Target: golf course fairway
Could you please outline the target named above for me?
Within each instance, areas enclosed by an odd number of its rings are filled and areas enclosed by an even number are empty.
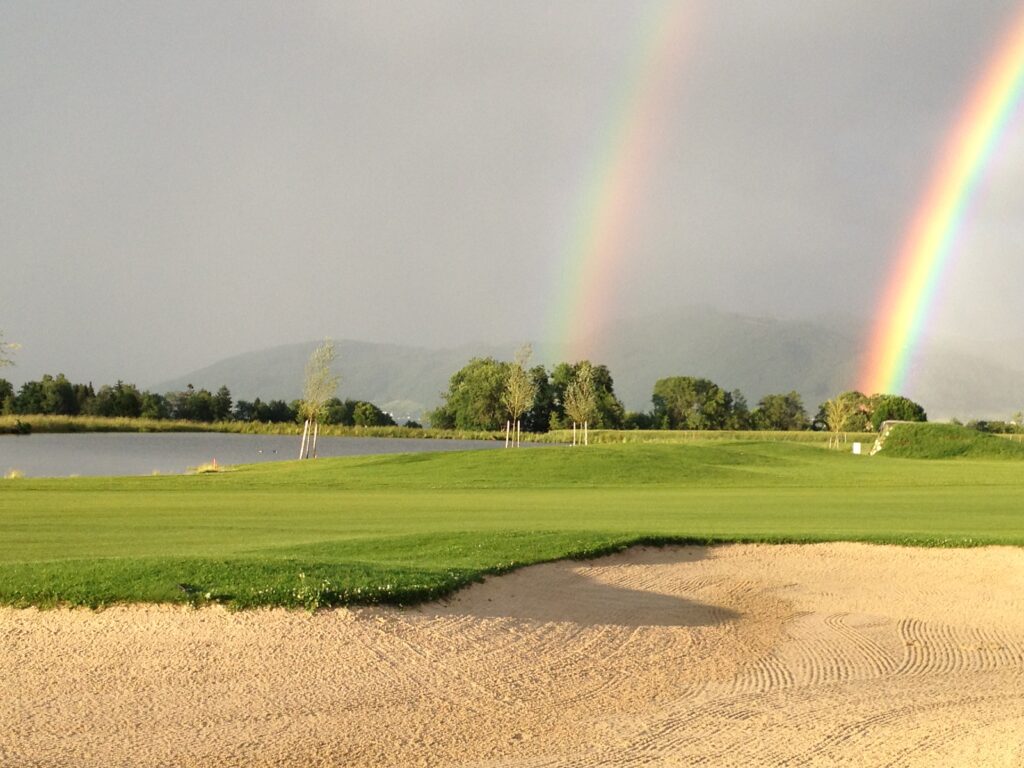
[[[1024,463],[1011,458],[935,460],[856,456],[807,444],[739,441],[675,445],[638,444],[455,453],[404,454],[242,466],[211,474],[120,478],[14,479],[0,481],[0,603],[17,606],[102,605],[130,602],[222,603],[233,607],[284,606],[309,608],[381,602],[405,604],[442,596],[485,576],[528,564],[615,551],[636,543],[808,542],[851,541],[930,546],[1024,545]]]

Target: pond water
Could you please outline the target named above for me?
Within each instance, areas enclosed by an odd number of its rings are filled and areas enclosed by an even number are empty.
[[[28,477],[139,475],[185,473],[189,468],[215,460],[223,465],[297,459],[300,441],[300,436],[205,433],[80,433],[76,434],[36,434],[25,436],[0,435],[0,479],[13,469]],[[416,452],[495,449],[503,446],[503,442],[494,441],[343,437],[319,437],[316,450],[320,457]]]

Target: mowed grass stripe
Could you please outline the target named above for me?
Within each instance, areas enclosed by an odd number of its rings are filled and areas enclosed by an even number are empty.
[[[0,601],[11,604],[105,604],[124,601],[223,602],[238,606],[263,605],[317,606],[358,602],[408,602],[442,595],[486,574],[533,562],[612,551],[636,542],[812,541],[847,540],[933,545],[1024,544],[1024,463],[1009,461],[927,461],[856,457],[799,444],[739,442],[728,444],[593,446],[589,448],[399,455],[253,465],[209,476],[19,480],[0,483]]]

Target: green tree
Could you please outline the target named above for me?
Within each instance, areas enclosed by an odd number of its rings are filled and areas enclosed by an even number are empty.
[[[196,390],[190,382],[184,391],[170,393],[166,396],[171,417],[175,419],[202,422],[212,422],[214,418],[214,397],[207,389]],[[141,409],[141,396],[140,398],[140,411]]]
[[[233,414],[234,420],[245,422],[251,422],[256,421],[256,410],[255,403],[247,400],[239,400],[234,405]]]
[[[498,430],[504,422],[505,408],[502,401],[509,364],[488,358],[474,358],[450,378],[448,390],[442,394],[443,403],[429,415],[432,426],[440,428],[472,430]]]
[[[147,392],[142,393],[140,412],[140,416],[144,418],[155,419],[167,419],[170,415],[170,408],[166,397],[156,393]]]
[[[653,417],[648,413],[627,411],[623,423],[623,428],[629,430],[650,430],[655,428],[655,423]]]
[[[299,415],[305,422],[299,458],[309,458],[310,450],[316,459],[316,446],[319,424],[324,415],[328,401],[335,396],[340,379],[332,370],[336,355],[334,344],[330,340],[326,340],[314,350],[306,364],[302,399],[300,403]]]
[[[582,441],[584,445],[589,444],[589,424],[594,417],[598,406],[598,399],[594,381],[594,370],[589,362],[585,361],[577,365],[575,377],[566,388],[564,406],[567,417],[571,420],[573,432],[573,445],[577,445],[577,424],[582,430]]]
[[[55,415],[79,415],[79,405],[74,388],[70,381],[62,373],[54,377],[47,375],[43,377],[44,400],[42,412]]]
[[[62,373],[55,377],[46,373],[41,380],[25,382],[11,403],[12,412],[19,414],[65,415],[77,415],[79,411],[79,403],[74,387]]]
[[[391,415],[383,411],[373,403],[364,401],[360,401],[355,404],[353,411],[353,421],[355,426],[375,427],[378,426],[394,426],[395,423]]]
[[[21,415],[44,413],[45,393],[43,383],[39,381],[26,381],[21,386],[11,402],[11,409],[13,413]]]
[[[872,430],[871,423],[872,406],[870,398],[855,389],[838,394],[833,400],[837,398],[846,402],[849,410],[843,431],[864,432]],[[830,424],[826,412],[826,403],[821,403],[815,417],[815,422]]]
[[[734,389],[730,394],[730,411],[725,424],[725,428],[731,430],[748,430],[754,427],[753,416],[749,409],[746,398],[739,389]]]
[[[506,378],[501,400],[509,416],[506,426],[505,446],[509,446],[510,430],[512,434],[512,443],[517,446],[521,445],[521,417],[532,407],[538,392],[537,382],[527,369],[532,352],[530,345],[525,344],[516,352],[514,362],[507,366]]]
[[[12,383],[4,379],[0,379],[0,414],[8,412],[14,398],[14,389]]]
[[[550,422],[551,428],[565,428],[571,425],[572,420],[565,407],[568,387],[577,377],[582,366],[588,366],[594,391],[595,407],[589,423],[590,427],[602,429],[619,429],[623,426],[625,415],[625,408],[614,392],[614,383],[608,367],[602,364],[594,365],[588,359],[572,364],[563,362],[556,365],[551,374],[551,382],[554,402]]]
[[[336,397],[332,397],[327,401],[323,421],[324,424],[349,426],[354,426],[354,409],[357,401],[351,400],[342,401]]]
[[[541,365],[536,365],[529,372],[536,390],[536,394],[532,405],[524,415],[522,420],[524,429],[528,432],[535,433],[540,433],[548,431],[551,419],[555,406],[555,392],[545,367]]]
[[[222,385],[213,397],[213,415],[215,421],[225,421],[230,419],[232,411],[232,398],[228,387]]]
[[[820,412],[831,433],[829,443],[829,448],[839,448],[840,434],[848,430],[850,421],[857,413],[856,399],[840,395],[822,404]]]
[[[299,415],[298,409],[291,406],[283,400],[272,400],[266,403],[261,402],[257,399],[258,406],[256,409],[258,421],[270,423],[284,423],[295,422]]]
[[[903,396],[887,394],[875,394],[869,400],[870,410],[870,421],[873,428],[876,432],[884,421],[892,420],[922,422],[927,421],[926,413],[921,405]]]
[[[801,396],[794,390],[786,394],[769,394],[762,398],[752,415],[753,423],[756,429],[790,431],[807,429],[809,425],[809,419],[803,405]]]
[[[91,383],[87,384],[73,384],[72,387],[77,406],[77,413],[87,413],[91,402],[95,397],[95,392]]]
[[[127,384],[119,380],[114,386],[104,385],[97,391],[95,397],[87,404],[87,412],[92,415],[107,417],[124,417],[133,418],[142,415],[143,396],[133,384]],[[182,411],[189,413],[188,418],[192,418],[191,403],[181,402]]]
[[[723,429],[727,427],[732,413],[732,394],[708,379],[682,376],[659,379],[655,384],[652,399],[654,420],[663,429]]]

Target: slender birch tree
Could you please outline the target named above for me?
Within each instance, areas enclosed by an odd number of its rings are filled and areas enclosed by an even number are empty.
[[[593,377],[593,368],[589,362],[583,362],[579,366],[573,380],[566,389],[564,408],[565,412],[573,422],[573,446],[581,442],[585,445],[589,445],[589,422],[596,410],[597,400]],[[577,438],[577,425],[582,430],[581,439]]]
[[[334,344],[329,338],[313,351],[306,365],[303,397],[300,403],[299,415],[304,418],[304,427],[299,456],[300,459],[309,458],[310,452],[315,459],[319,422],[325,414],[328,406],[328,401],[335,396],[340,378],[331,371],[336,355]]]
[[[511,444],[516,447],[521,447],[521,418],[534,404],[537,394],[537,384],[527,369],[533,351],[529,344],[525,344],[516,352],[514,361],[508,368],[508,374],[501,400],[508,413],[509,418],[506,423],[506,449]]]
[[[845,430],[855,408],[854,404],[850,399],[838,396],[824,403],[825,419],[831,433],[829,443],[829,448],[839,448],[839,434]]]

